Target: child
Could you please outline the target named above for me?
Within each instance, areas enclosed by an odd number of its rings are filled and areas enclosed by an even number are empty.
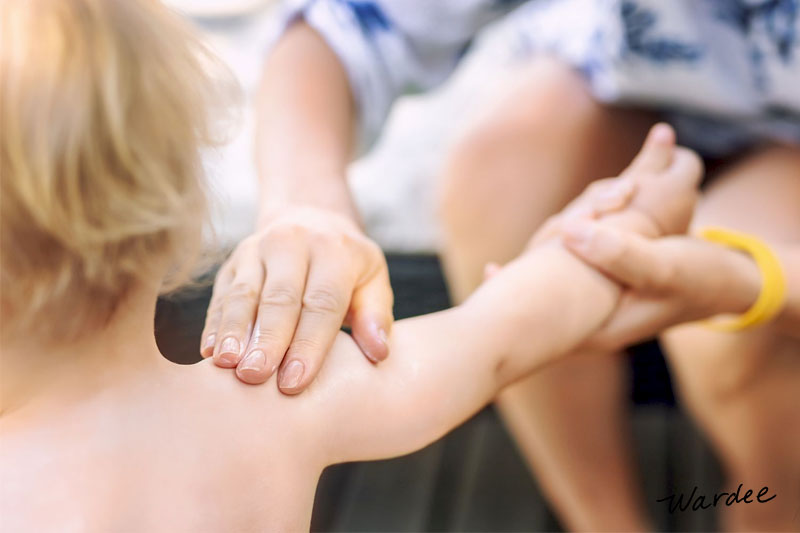
[[[390,339],[393,356],[377,368],[362,359],[352,338],[341,332],[320,375],[306,393],[291,399],[273,387],[249,387],[207,361],[187,368],[168,363],[158,351],[153,338],[154,305],[165,278],[175,283],[199,243],[204,200],[197,149],[210,138],[204,106],[212,96],[201,73],[208,57],[177,20],[154,0],[7,0],[0,5],[0,141],[2,193],[2,385],[0,435],[0,515],[4,530],[293,531],[308,528],[315,486],[322,468],[336,462],[382,458],[408,453],[436,439],[478,410],[502,387],[572,350],[602,324],[617,304],[620,288],[569,254],[555,239],[545,239],[499,272],[459,308],[397,323]],[[635,195],[628,207],[601,222],[653,236],[686,230],[701,169],[692,153],[674,147],[671,130],[658,126],[621,180],[635,183]],[[573,209],[591,199],[591,190]]]

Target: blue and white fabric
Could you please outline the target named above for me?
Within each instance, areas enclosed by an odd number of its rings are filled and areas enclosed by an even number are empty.
[[[394,100],[404,92],[430,89],[448,77],[478,32],[486,25],[501,18],[510,44],[521,58],[543,53],[555,55],[582,73],[597,100],[611,104],[639,106],[664,113],[677,127],[682,142],[710,155],[725,155],[750,144],[771,140],[800,143],[800,0],[460,0],[293,0],[286,3],[282,26],[301,16],[324,37],[346,69],[357,102],[362,133],[372,138],[380,129]]]

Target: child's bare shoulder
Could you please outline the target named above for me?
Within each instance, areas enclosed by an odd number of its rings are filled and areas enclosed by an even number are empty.
[[[236,449],[236,453],[245,454],[252,452],[262,454],[269,448],[276,455],[286,454],[295,457],[302,455],[301,443],[306,433],[304,429],[309,423],[313,423],[315,414],[310,395],[288,396],[279,391],[274,376],[266,383],[259,385],[247,385],[238,380],[230,370],[216,367],[210,358],[189,367],[176,367],[172,379],[176,383],[170,401],[180,405],[183,415],[194,431],[202,435],[204,439],[218,440],[225,449]]]

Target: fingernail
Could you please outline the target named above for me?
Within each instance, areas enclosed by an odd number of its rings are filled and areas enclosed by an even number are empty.
[[[243,361],[239,366],[239,371],[252,371],[259,372],[263,370],[266,364],[266,356],[262,350],[254,350],[247,354]]]
[[[206,338],[202,348],[201,353],[204,357],[208,357],[208,350],[213,350],[215,343],[216,339],[215,334],[209,334]]]
[[[672,134],[672,130],[671,126],[665,123],[659,123],[652,127],[651,133],[652,139],[656,142],[662,143],[670,141]]]
[[[383,347],[381,348],[376,347],[374,343],[367,342],[362,348],[363,353],[367,356],[368,359],[374,363],[378,363],[384,360],[388,357],[388,336],[386,331],[384,328],[374,323],[370,325],[375,337]]]
[[[388,335],[385,329],[381,327],[378,327],[376,335],[379,341],[383,346],[384,350],[380,350],[374,354],[371,353],[367,355],[373,362],[377,363],[384,360],[388,357],[389,345],[388,339]]]
[[[279,382],[280,388],[285,388],[292,389],[298,386],[303,375],[304,369],[303,363],[297,360],[293,360],[281,371]]]
[[[225,363],[234,365],[238,363],[240,349],[238,339],[231,337],[227,337],[222,343],[220,349],[219,360]]]

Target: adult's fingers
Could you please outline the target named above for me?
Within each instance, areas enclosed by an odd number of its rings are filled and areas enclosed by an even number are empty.
[[[216,344],[213,357],[216,365],[226,368],[236,367],[240,360],[244,349],[248,342],[256,314],[259,298],[264,281],[264,269],[261,261],[254,247],[249,247],[237,255],[235,273],[232,281],[224,294],[221,294],[222,302],[221,316],[216,336]]]
[[[393,294],[385,261],[381,259],[381,264],[370,278],[354,292],[350,306],[352,336],[363,352],[370,360],[376,363],[386,359],[389,354],[388,338],[393,321],[392,309],[393,305]]]
[[[290,345],[299,319],[308,266],[308,252],[302,245],[290,243],[286,243],[282,247],[271,250],[266,260],[266,281],[260,297],[254,330],[244,356],[237,368],[237,376],[246,383],[259,384],[264,382],[273,374],[280,364]]]
[[[213,285],[212,294],[206,314],[204,327],[201,337],[200,353],[203,358],[207,358],[212,356],[216,345],[216,336],[222,316],[222,296],[227,293],[228,289],[234,278],[234,270],[233,266],[230,262],[226,262],[220,269],[217,274]]]
[[[563,241],[568,248],[585,262],[600,270],[613,279],[640,291],[661,292],[671,290],[674,277],[674,269],[669,257],[664,257],[665,250],[658,246],[658,241],[651,241],[632,233],[624,233],[617,229],[586,221],[573,221],[563,227]]]
[[[300,316],[294,336],[279,371],[278,384],[281,391],[287,394],[296,394],[303,391],[314,379],[342,324],[348,309],[356,280],[349,263],[323,247],[319,247],[311,252],[311,260],[303,298]]]
[[[686,316],[681,312],[676,313],[677,307],[657,296],[650,298],[642,298],[625,292],[618,307],[623,310],[635,299],[635,312],[615,312],[602,329],[592,336],[589,342],[590,347],[607,351],[615,351],[645,339],[650,338],[669,327],[678,323],[694,319]]]

